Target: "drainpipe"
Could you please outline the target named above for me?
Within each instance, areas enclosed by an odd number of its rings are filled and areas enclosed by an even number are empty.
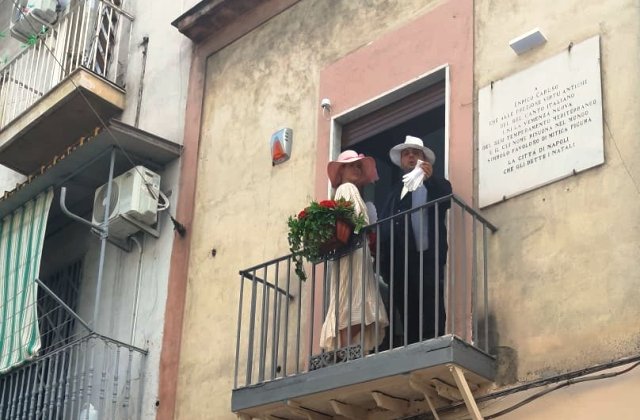
[[[142,42],[138,45],[143,48],[142,55],[142,65],[139,83],[136,111],[134,125],[134,127],[138,128],[141,108],[142,99],[144,87],[144,78],[146,70],[147,54],[148,50],[149,36],[144,36]]]
[[[97,330],[97,326],[99,311],[103,276],[107,241],[109,228],[109,217],[111,209],[111,196],[114,174],[114,170],[116,149],[112,148],[111,153],[108,179],[105,206],[104,217],[100,234],[100,240],[101,244],[99,257],[97,281],[94,302],[94,310],[92,324],[94,331]]]
[[[143,252],[143,247],[139,240],[132,236],[130,238],[135,245],[136,243],[139,253],[138,264],[134,298],[132,310],[132,324],[130,340],[130,344],[135,346],[135,340],[137,321],[138,315],[139,299],[139,295],[141,279],[141,271]]]

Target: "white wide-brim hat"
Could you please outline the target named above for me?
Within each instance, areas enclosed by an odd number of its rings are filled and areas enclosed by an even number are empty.
[[[327,169],[327,173],[333,187],[336,188],[343,182],[340,175],[340,166],[344,164],[362,160],[364,181],[365,185],[378,180],[378,175],[374,158],[360,154],[352,150],[345,150],[340,154],[336,160],[328,163]]]
[[[434,164],[436,159],[434,152],[430,149],[424,146],[422,139],[412,136],[407,135],[405,139],[405,142],[397,145],[390,149],[389,156],[392,162],[397,166],[401,167],[401,151],[410,148],[415,149],[422,150],[424,154],[426,159],[429,163]]]

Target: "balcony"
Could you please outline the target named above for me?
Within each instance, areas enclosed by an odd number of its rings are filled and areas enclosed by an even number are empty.
[[[83,337],[20,368],[0,378],[0,415],[2,419],[43,418],[99,418],[91,414],[95,412],[104,414],[100,418],[114,418],[123,419],[140,418],[140,396],[143,379],[142,374],[146,353],[142,350],[94,333]]]
[[[40,172],[0,197],[0,215],[6,226],[28,204],[52,188],[56,191],[50,207],[42,216],[47,218],[46,231],[40,230],[43,251],[27,252],[27,244],[37,243],[37,239],[14,240],[12,245],[13,253],[3,253],[0,263],[5,269],[0,297],[0,419],[46,418],[65,419],[140,419],[149,394],[143,383],[153,381],[146,373],[147,351],[133,345],[138,330],[149,331],[145,324],[138,322],[139,276],[136,282],[128,282],[137,271],[125,264],[111,277],[123,294],[115,299],[108,291],[112,287],[100,287],[94,272],[103,270],[110,260],[97,255],[97,244],[91,244],[89,230],[78,226],[63,209],[61,202],[65,202],[72,212],[91,220],[95,189],[138,164],[159,172],[180,156],[181,146],[112,119],[104,129],[86,133],[62,155],[51,157]],[[134,243],[101,236],[101,245],[109,241],[126,251],[131,251]],[[29,275],[23,273],[39,273],[42,279],[24,283]],[[19,224],[31,232],[37,231],[27,227],[36,224],[32,221]],[[4,235],[2,244],[7,244],[11,235]],[[66,188],[66,198],[62,200],[61,187]],[[125,323],[127,314],[131,314],[131,324]],[[143,260],[141,247],[137,268]],[[147,228],[157,235],[160,230]],[[37,258],[42,264],[33,262]]]
[[[67,275],[64,279],[57,278],[57,282],[37,280],[37,299],[35,303],[37,314],[37,328],[40,337],[38,354],[30,360],[0,375],[0,419],[42,418],[81,419],[105,418],[122,419],[140,418],[146,351],[125,343],[98,334],[71,309],[78,300],[77,290],[78,284]],[[8,324],[12,321],[10,316],[2,321]],[[7,313],[7,308],[0,307],[0,312]],[[79,267],[72,270],[79,276]],[[32,326],[25,325],[24,330]]]
[[[130,28],[133,17],[109,0],[82,1],[57,21],[56,25],[42,32],[36,43],[23,51],[0,70],[0,164],[26,175],[32,174],[54,155],[61,153],[81,136],[123,111],[125,103],[124,84],[127,60]]]
[[[368,226],[361,236],[360,244],[369,231],[377,233],[374,269],[376,293],[381,294],[383,305],[377,298],[373,328],[376,332],[373,349],[366,351],[363,336],[352,341],[351,328],[365,330],[364,314],[360,322],[347,328],[346,340],[339,349],[320,349],[320,331],[327,316],[332,293],[339,301],[340,287],[347,287],[348,319],[352,319],[351,296],[356,292],[351,281],[364,273],[364,269],[352,270],[354,258],[368,259],[357,241],[351,249],[306,266],[307,280],[302,283],[294,273],[291,254],[240,271],[240,280],[234,388],[232,394],[232,410],[242,418],[322,419],[329,418],[371,419],[390,419],[430,412],[437,418],[437,410],[455,403],[465,404],[473,418],[481,418],[473,397],[493,382],[495,375],[495,358],[489,354],[489,289],[487,262],[487,240],[496,227],[454,195],[430,202],[421,208],[402,213]],[[406,226],[413,212],[435,212],[435,221],[441,213],[448,213],[448,235],[441,240],[439,229],[435,228],[434,277],[441,281],[426,281],[430,268],[420,274],[420,293],[410,298],[407,259],[399,254],[413,238],[404,235],[405,247],[399,247],[394,231],[400,223]],[[404,271],[383,270],[384,253],[389,253],[392,261],[404,261]],[[331,288],[331,276],[340,276],[338,267],[349,267],[345,283]],[[388,327],[382,328],[379,314],[383,311],[393,315]],[[403,309],[398,308],[399,299],[405,289]],[[448,261],[445,266],[437,262],[440,254]],[[409,317],[409,313],[420,314],[418,322]],[[361,296],[368,295],[363,281]],[[419,265],[429,266],[422,256]],[[446,324],[441,307],[446,307]],[[384,236],[385,229],[392,231],[389,236]],[[443,289],[443,300],[437,299]],[[422,324],[428,318],[433,324]]]
[[[142,367],[146,355],[144,351],[97,334],[89,334],[0,378],[0,414],[4,419],[15,418],[98,418],[84,415],[95,411],[105,414],[103,418],[139,418],[139,398],[142,382]]]

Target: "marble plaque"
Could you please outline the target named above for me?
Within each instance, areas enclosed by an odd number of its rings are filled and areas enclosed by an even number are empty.
[[[603,163],[604,159],[599,37],[596,36],[573,46],[554,56],[506,78],[493,82],[479,91],[479,150],[478,154],[479,188],[479,206],[483,207],[547,184]]]

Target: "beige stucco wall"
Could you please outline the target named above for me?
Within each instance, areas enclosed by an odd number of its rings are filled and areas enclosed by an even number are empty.
[[[638,141],[640,126],[636,117],[638,106],[640,46],[640,4],[633,0],[606,1],[546,0],[534,3],[524,0],[498,2],[477,0],[475,4],[475,90],[560,52],[571,42],[575,43],[600,34],[603,102],[604,106],[604,165],[487,208],[483,213],[501,229],[490,240],[490,281],[494,320],[493,327],[495,344],[499,346],[505,370],[500,381],[512,379],[526,380],[572,370],[638,353],[640,349],[640,266],[640,147]],[[508,41],[538,26],[549,40],[545,45],[518,57],[508,46]]]
[[[640,127],[633,119],[637,104],[632,92],[638,92],[638,1],[587,2],[542,0],[534,6],[527,1],[475,1],[475,83],[477,89],[560,52],[572,41],[576,43],[597,34],[601,35],[605,137],[605,165],[488,208],[484,212],[501,230],[490,238],[490,283],[493,306],[492,337],[501,357],[500,382],[522,381],[580,368],[638,352],[640,346],[638,261],[639,253],[639,223],[640,147],[636,141]],[[348,53],[405,24],[443,2],[420,0],[354,2],[350,1],[304,0],[208,59],[198,167],[198,179],[178,388],[177,418],[233,418],[230,410],[240,269],[287,253],[286,219],[314,196],[320,70]],[[268,142],[271,134],[282,126],[294,129],[293,158],[280,166],[271,166]],[[547,45],[518,58],[508,47],[508,41],[538,25],[549,38]],[[637,375],[627,379],[615,379],[612,396],[637,386]],[[536,404],[575,396],[559,393]],[[588,388],[601,391],[602,382]],[[581,398],[593,401],[586,392]]]
[[[287,253],[286,218],[303,207],[314,194],[316,146],[319,103],[318,86],[320,70],[337,59],[419,16],[442,2],[418,0],[353,2],[348,1],[304,0],[211,57],[208,62],[199,159],[196,201],[178,389],[177,418],[233,418],[230,409],[239,286],[239,270]],[[272,133],[284,126],[294,129],[293,154],[291,161],[272,167],[268,142]],[[213,248],[217,250],[216,257],[210,256]]]

